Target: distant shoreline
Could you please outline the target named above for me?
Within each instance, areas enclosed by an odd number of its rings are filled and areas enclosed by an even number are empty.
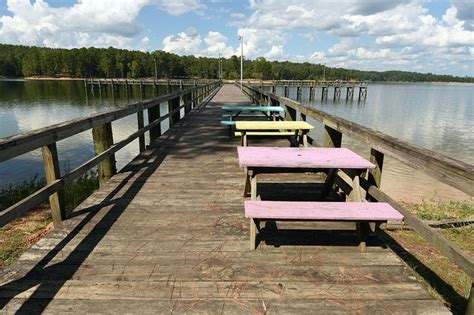
[[[19,77],[13,78],[0,76],[0,80],[14,80],[37,81],[80,81],[85,80],[90,78],[66,77],[55,77],[41,76],[23,77]],[[367,84],[374,83],[378,84],[389,83],[394,83],[415,84],[423,83],[440,84],[474,84],[474,83],[468,82],[444,81],[371,81]],[[247,80],[253,80],[256,82],[262,81],[258,79],[244,79]],[[100,79],[104,80],[109,78],[93,78],[96,79]],[[112,78],[115,79],[127,79],[125,78]],[[272,80],[262,80],[265,81],[274,81]],[[234,79],[230,81],[235,81]]]

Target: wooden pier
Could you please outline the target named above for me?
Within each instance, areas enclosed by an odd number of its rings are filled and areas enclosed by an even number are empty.
[[[283,88],[283,97],[289,97],[291,88],[296,88],[296,99],[301,101],[303,94],[303,89],[308,89],[308,99],[309,101],[317,99],[317,95],[319,94],[322,101],[328,100],[329,89],[331,88],[333,92],[333,101],[337,101],[340,100],[345,88],[345,101],[352,101],[354,98],[354,94],[357,88],[358,90],[358,101],[366,100],[367,95],[368,83],[367,81],[329,81],[307,80],[280,80],[268,81],[246,80],[245,84],[252,86],[262,88],[268,88],[273,93],[275,93],[278,87]]]
[[[41,240],[0,275],[0,307],[4,313],[70,312],[93,313],[157,313],[312,314],[367,313],[376,314],[399,313],[450,314],[444,305],[430,294],[424,284],[416,280],[398,256],[379,239],[371,238],[366,254],[359,251],[351,226],[322,224],[302,223],[300,231],[286,231],[284,223],[277,234],[269,233],[269,240],[255,251],[248,250],[248,221],[243,214],[244,173],[238,166],[236,147],[239,140],[229,140],[227,129],[220,125],[222,105],[245,105],[251,101],[236,86],[227,84],[220,88],[215,82],[162,97],[152,103],[140,102],[125,110],[117,110],[113,116],[97,115],[88,120],[89,128],[101,126],[129,114],[137,114],[140,131],[134,136],[141,137],[145,131],[154,130],[152,141],[147,147],[141,142],[142,153],[116,175],[108,164],[101,164],[104,180],[100,188],[72,213],[59,218],[54,231]],[[319,186],[312,175],[305,175],[307,184],[294,185],[292,176],[278,177],[288,185],[283,191],[275,192],[271,183],[262,186],[261,194],[283,199],[297,191],[302,199],[309,198]],[[0,142],[0,161],[32,148],[23,137]],[[46,145],[72,134],[65,128],[55,135],[52,131],[28,135],[36,138],[37,146]],[[97,135],[104,145],[94,162],[109,161],[118,148]],[[20,214],[38,198],[25,205],[17,205],[0,213],[1,225]],[[167,100],[173,105],[167,117],[153,116],[153,108]],[[48,183],[51,188],[42,194],[43,199],[62,186],[56,183],[66,177],[56,174]],[[155,122],[170,119],[170,129],[162,135]],[[152,127],[143,127],[143,110],[150,111]],[[265,95],[247,89],[254,102]],[[76,123],[74,132],[84,129],[82,121]],[[180,108],[186,108],[186,116],[180,117]]]

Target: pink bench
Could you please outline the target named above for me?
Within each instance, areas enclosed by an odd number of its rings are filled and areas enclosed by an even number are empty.
[[[368,222],[382,223],[391,220],[402,220],[404,216],[387,203],[351,202],[293,202],[271,201],[245,201],[245,216],[250,219],[250,249],[256,249],[256,237],[260,229],[259,222],[263,220],[300,221],[349,221],[357,223],[357,230],[360,240],[360,249],[365,252],[365,241],[368,234]]]

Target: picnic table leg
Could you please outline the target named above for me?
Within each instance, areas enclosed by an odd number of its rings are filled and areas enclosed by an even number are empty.
[[[366,242],[368,235],[370,227],[368,222],[356,222],[356,230],[360,241],[359,245],[361,252],[366,252]],[[362,200],[360,189],[360,181],[359,176],[355,176],[352,182],[352,190],[349,196],[350,199],[354,202],[361,202]]]
[[[250,176],[249,172],[245,166],[244,170],[245,174],[245,182],[244,193],[244,197],[247,197],[250,191],[250,185],[251,187],[250,180]]]
[[[247,139],[248,141],[247,136],[247,135],[248,134],[244,133],[242,135],[242,146],[247,146]]]
[[[256,249],[256,245],[258,229],[259,224],[257,220],[252,218],[250,218],[250,239],[249,246],[250,250],[254,250]]]
[[[306,148],[308,148],[308,141],[307,132],[303,131],[303,136],[302,134],[303,140],[303,146]]]
[[[253,171],[250,175],[250,190],[251,200],[257,201],[257,177],[255,173]]]
[[[336,175],[338,170],[336,169],[329,169],[325,182],[323,186],[321,195],[322,199],[325,199],[328,195],[333,187]]]

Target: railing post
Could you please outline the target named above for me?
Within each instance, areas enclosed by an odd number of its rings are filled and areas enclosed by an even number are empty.
[[[59,161],[57,151],[56,142],[42,147],[42,151],[44,166],[45,176],[48,185],[60,178],[60,172]],[[66,215],[64,199],[64,194],[63,190],[59,190],[55,193],[50,195],[49,200],[52,213],[52,217],[55,225],[66,218]]]
[[[92,129],[94,145],[96,156],[105,151],[113,145],[113,138],[112,127],[111,123],[105,123],[105,124],[95,127]],[[115,158],[114,154],[108,158],[98,163],[98,168],[99,182],[100,186],[104,185],[116,172]]]
[[[297,117],[296,110],[292,108],[285,104],[285,120],[288,121],[296,121],[297,119]]]
[[[370,162],[372,163],[376,166],[374,169],[370,169],[369,172],[368,176],[368,180],[371,185],[375,185],[376,187],[380,187],[381,183],[383,164],[384,159],[384,155],[383,153],[372,148],[371,147],[370,158]]]
[[[138,128],[140,131],[140,129],[144,128],[144,114],[142,110],[141,110],[137,112],[137,118]],[[139,152],[143,152],[145,149],[145,136],[144,134],[140,136],[139,137]]]
[[[342,139],[342,133],[326,125],[324,126],[323,137],[323,142],[322,146],[325,147],[341,147]]]
[[[171,114],[174,110],[180,107],[180,98],[179,96],[175,98],[174,98],[169,101],[168,102],[168,112],[170,113],[169,120],[169,126],[170,128],[176,123],[180,120],[180,111],[178,111],[175,113]]]
[[[185,105],[184,108],[185,116],[190,112],[192,108],[191,103],[191,93],[188,93],[183,95],[183,101]]]
[[[160,112],[160,104],[155,105],[155,106],[148,108],[148,122],[149,124],[158,119],[161,117]],[[150,129],[150,134],[149,132],[150,138],[150,143],[161,136],[161,123],[157,125]]]

